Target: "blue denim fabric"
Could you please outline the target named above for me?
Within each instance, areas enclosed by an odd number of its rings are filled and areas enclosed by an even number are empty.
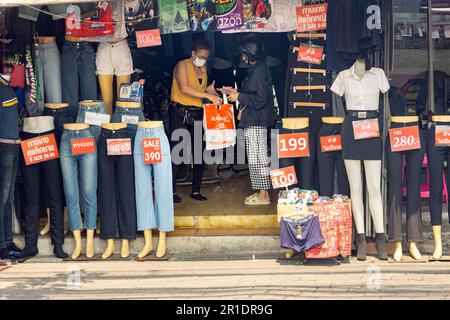
[[[38,102],[40,115],[43,113],[44,107],[44,102],[55,103],[61,103],[62,101],[61,65],[59,50],[56,43],[50,44],[40,44],[38,47],[36,61],[39,86],[43,99]]]
[[[12,225],[12,218],[14,195],[14,190],[18,165],[19,145],[16,145],[0,143],[0,248],[6,247],[6,244],[12,242],[13,238]]]
[[[78,42],[78,43],[66,41],[63,47],[61,57],[62,96],[64,102],[69,103],[74,122],[78,112],[78,102],[84,100],[97,100],[97,84],[95,58],[95,53],[91,44],[87,42]]]
[[[124,107],[116,106],[114,114],[112,118],[111,122],[116,123],[120,123],[125,121],[122,121],[122,117],[123,115],[132,116],[137,116],[139,117],[139,121],[145,121],[145,118],[143,113],[143,109],[135,107],[129,108]],[[137,124],[132,124],[128,123],[128,130],[131,136],[134,138],[137,130]]]
[[[72,118],[70,113],[70,109],[68,107],[58,108],[51,108],[45,107],[44,110],[43,115],[46,116],[52,116],[54,119],[55,135],[58,143],[59,145],[60,141],[64,128],[64,124],[72,122]]]
[[[101,113],[102,115],[105,111],[105,105],[103,101],[95,101],[95,104],[92,104],[92,101],[80,101],[79,106],[78,113],[76,122],[79,123],[85,123],[85,116],[86,112]],[[90,125],[90,129],[96,140],[97,142],[101,130],[101,126]]]
[[[172,184],[172,165],[170,147],[169,142],[163,127],[153,128],[149,128],[137,127],[134,149],[135,178],[136,192],[137,218],[137,225],[139,231],[157,228],[161,231],[169,232],[174,230],[174,210]],[[143,148],[142,141],[146,138],[160,138],[162,154],[162,162],[155,164],[144,164],[143,155]],[[153,199],[153,188],[155,193],[155,202]],[[154,187],[152,181],[153,176]]]
[[[92,230],[96,228],[97,208],[97,149],[95,153],[75,156],[72,156],[71,141],[75,139],[94,137],[88,128],[84,130],[64,130],[61,140],[60,147],[60,159],[63,178],[63,183],[65,196],[68,210],[69,226],[72,231],[84,229],[81,217],[80,200],[80,189],[81,191],[82,202],[85,214],[85,225],[87,229]],[[81,185],[79,188],[79,182]]]

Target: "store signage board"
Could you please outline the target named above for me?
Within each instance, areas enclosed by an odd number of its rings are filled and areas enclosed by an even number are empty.
[[[309,157],[310,155],[309,144],[309,140],[308,133],[296,133],[294,134],[281,134],[277,136],[278,154],[278,158],[286,158]]]
[[[54,134],[50,134],[41,136],[22,141],[21,142],[21,147],[25,161],[26,165],[30,165],[59,158],[59,154],[56,141]]]
[[[298,61],[303,62],[320,65],[321,63],[322,65],[324,48],[325,47],[312,45],[304,44],[300,44],[298,52]]]
[[[282,188],[286,188],[292,185],[297,184],[297,178],[294,166],[290,166],[290,167],[283,168],[270,171],[270,175],[272,182],[273,188],[276,189]]]
[[[137,31],[135,32],[137,44],[138,49],[139,48],[157,46],[161,45],[162,43],[161,37],[159,29],[150,29],[152,30]]]
[[[161,144],[160,139],[161,138],[147,138],[142,140],[143,148],[143,155],[144,163],[147,164],[153,164],[162,162]]]
[[[90,154],[95,153],[95,141],[94,137],[88,137],[90,138],[72,139],[71,142],[72,155],[74,156],[86,154]]]
[[[438,146],[450,146],[450,126],[442,125],[437,125],[435,129],[435,145]]]
[[[130,155],[132,154],[132,147],[131,140],[130,138],[126,138],[124,139],[107,139],[107,155],[109,156]]]
[[[368,119],[364,120],[354,121],[351,123],[353,124],[354,138],[356,140],[358,140],[374,138],[380,137],[380,132],[379,128],[378,119]]]
[[[303,6],[297,6],[296,10],[297,16],[297,31],[300,32],[318,31],[327,29],[327,3],[320,4]]]
[[[329,136],[326,136],[320,137],[321,147],[321,151],[325,153],[326,152],[330,152],[341,151],[342,149],[342,139],[341,135],[333,135]]]
[[[419,131],[419,126],[411,126],[409,127],[393,128],[389,130],[389,135],[391,147],[391,152],[398,152],[412,150],[420,149],[421,147]]]

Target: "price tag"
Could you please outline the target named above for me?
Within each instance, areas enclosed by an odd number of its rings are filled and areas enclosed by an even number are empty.
[[[139,116],[129,115],[122,115],[121,120],[122,123],[125,123],[137,125],[139,121]]]
[[[151,164],[158,163],[162,162],[162,158],[161,147],[160,138],[147,138],[142,140],[143,146],[143,155],[144,163],[147,164]]]
[[[355,140],[359,140],[380,137],[380,133],[379,128],[378,119],[367,119],[365,120],[353,121],[352,124],[353,124],[354,138]]]
[[[308,133],[297,133],[293,134],[281,134],[277,136],[278,142],[278,158],[284,158],[305,157],[309,157],[310,155],[309,144],[309,140]]]
[[[110,121],[110,115],[106,114],[91,112],[86,112],[84,122],[90,125],[100,126],[105,123],[109,123]]]
[[[435,134],[435,145],[438,146],[450,146],[450,126],[437,125],[436,127]]]
[[[123,139],[107,139],[107,154],[108,156],[127,155],[131,155],[132,153],[132,149],[131,140],[130,138],[127,138]]]
[[[418,126],[410,126],[408,127],[398,128],[394,128],[389,130],[389,135],[391,147],[391,152],[396,152],[412,150],[420,149],[421,147],[419,132]]]
[[[78,155],[95,153],[95,141],[94,137],[88,137],[90,138],[75,139],[71,140],[72,150],[72,155],[74,156]]]
[[[326,136],[320,137],[321,147],[321,151],[324,152],[328,152],[341,151],[342,149],[342,139],[341,135],[332,135],[330,136]]]
[[[136,31],[135,33],[137,42],[137,46],[138,48],[154,46],[158,46],[162,44],[161,38],[160,31],[159,29],[152,29],[154,30],[150,30]]]
[[[298,183],[297,178],[294,166],[284,168],[270,171],[270,174],[272,182],[273,188],[276,189],[290,186]]]
[[[59,155],[57,146],[55,136],[54,134],[50,134],[41,136],[22,141],[21,142],[21,147],[25,161],[26,165],[30,165],[59,158]]]
[[[300,44],[298,51],[298,61],[314,64],[316,64],[320,65],[322,62],[323,57],[324,47],[320,46],[316,46],[305,44]]]

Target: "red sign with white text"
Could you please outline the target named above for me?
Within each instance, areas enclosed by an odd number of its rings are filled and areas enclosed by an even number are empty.
[[[389,130],[389,135],[391,146],[391,151],[396,152],[412,150],[420,149],[421,147],[419,132],[418,126],[409,126],[411,127],[393,128]]]
[[[293,134],[282,134],[278,135],[278,158],[287,158],[306,157],[310,156],[309,144],[309,140],[308,133],[297,133]]]
[[[161,37],[159,29],[154,29],[152,30],[136,31],[135,34],[136,35],[137,47],[140,48],[146,47],[157,46],[161,45],[162,43]]]
[[[131,155],[132,153],[131,139],[130,138],[126,138],[124,139],[107,139],[107,155],[110,156],[127,155]]]
[[[143,155],[144,163],[147,164],[151,164],[158,163],[162,162],[162,158],[161,147],[160,138],[147,138],[142,140],[143,148]]]
[[[57,146],[55,136],[54,134],[47,134],[49,135],[40,136],[33,138],[27,140],[21,141],[21,147],[25,161],[26,165],[30,165],[59,158],[59,155]]]
[[[342,149],[342,139],[341,135],[332,135],[330,136],[326,136],[320,137],[321,147],[321,151],[324,152],[330,152],[341,151]]]
[[[79,155],[95,153],[95,140],[93,136],[89,138],[75,139],[71,140],[72,148],[72,156]]]
[[[272,182],[273,188],[276,189],[290,186],[298,183],[294,165],[289,167],[283,168],[270,171],[270,174]]]
[[[435,145],[438,146],[450,146],[450,126],[441,125],[437,125],[435,131]]]
[[[326,30],[327,28],[327,2],[322,4],[302,6],[297,6],[296,10],[297,16],[297,32],[304,32]]]
[[[298,61],[314,64],[318,64],[318,65],[322,64],[323,57],[324,47],[311,45],[303,44],[302,43],[299,47],[298,52]]]
[[[378,119],[366,119],[368,120],[363,120],[353,121],[352,124],[353,124],[354,138],[355,140],[359,140],[380,137],[380,132],[379,128]]]

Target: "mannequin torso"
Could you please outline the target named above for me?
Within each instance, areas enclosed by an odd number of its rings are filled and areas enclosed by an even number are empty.
[[[309,127],[309,118],[285,118],[283,119],[282,120],[282,127],[286,129],[296,130],[299,129],[303,129]]]
[[[28,133],[32,133],[36,134],[46,132],[53,130],[54,130],[54,121],[53,117],[49,116],[42,116],[38,117],[33,117],[25,118],[24,120],[23,131]]]
[[[155,128],[163,126],[163,121],[140,121],[139,123],[138,121],[138,126],[144,128]]]
[[[342,117],[323,117],[322,120],[323,123],[332,124],[342,124],[344,122],[344,118]]]
[[[64,124],[64,129],[69,130],[84,130],[89,128],[89,124],[81,123],[67,123],[69,124]]]

